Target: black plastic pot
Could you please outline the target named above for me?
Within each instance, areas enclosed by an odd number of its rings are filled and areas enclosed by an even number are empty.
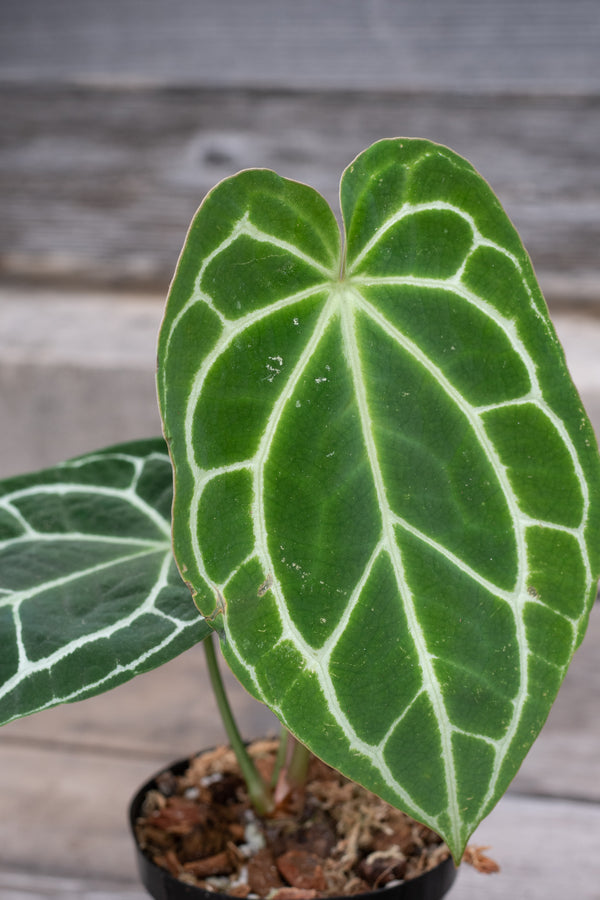
[[[238,900],[225,894],[217,894],[192,885],[188,885],[175,878],[166,870],[156,865],[139,847],[135,833],[135,824],[141,813],[143,801],[148,791],[157,788],[157,779],[166,772],[172,772],[175,776],[183,774],[189,764],[190,759],[186,758],[161,771],[140,788],[130,804],[129,815],[130,826],[134,839],[138,869],[143,884],[154,900]],[[411,880],[363,894],[353,895],[352,900],[440,900],[448,892],[456,877],[456,870],[452,858],[448,858],[435,868]],[[327,900],[349,900],[341,897]]]

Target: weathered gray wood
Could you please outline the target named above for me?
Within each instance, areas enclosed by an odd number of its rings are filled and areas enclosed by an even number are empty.
[[[98,446],[158,432],[153,380],[155,336],[165,291],[191,216],[207,190],[220,179],[246,166],[267,166],[317,187],[335,208],[339,173],[355,155],[380,136],[420,135],[448,144],[472,160],[493,186],[524,238],[549,301],[560,312],[555,321],[577,384],[600,435],[600,322],[571,310],[600,311],[600,66],[600,6],[596,0],[331,0],[171,0],[108,0],[93,4],[72,0],[3,0],[0,6],[0,280],[0,476],[41,466]],[[10,724],[0,733],[0,896],[5,900],[141,900],[125,819],[125,803],[139,782],[165,763],[223,738],[198,648],[109,694]],[[479,829],[473,841],[492,845],[503,874],[486,878],[464,868],[452,893],[453,899],[598,900],[600,879],[599,669],[600,607],[595,607],[588,633],[545,727],[506,797]],[[270,713],[250,702],[236,681],[230,680],[233,704],[245,734],[251,737],[275,726]],[[137,298],[113,289],[156,291]],[[28,290],[7,290],[9,278]],[[57,290],[29,293],[33,284]]]
[[[472,844],[492,847],[488,854],[501,865],[501,873],[484,876],[464,866],[450,895],[451,900],[546,900],[598,900],[600,893],[600,855],[598,851],[598,838],[600,834],[600,805],[551,800],[544,800],[506,795],[473,836]]]
[[[201,648],[195,648],[167,665],[103,695],[69,706],[61,707],[3,726],[0,744],[0,792],[3,822],[11,822],[10,829],[0,825],[1,842],[0,851],[1,868],[47,875],[100,879],[108,877],[131,883],[137,878],[126,818],[126,805],[139,786],[163,766],[205,747],[213,746],[226,740],[211,693]],[[231,674],[226,678],[232,707],[244,735],[250,738],[277,731],[273,715],[250,699]]]
[[[44,467],[76,455],[116,443],[161,434],[161,427],[157,407],[154,376],[157,334],[162,314],[162,298],[139,298],[120,294],[68,293],[57,291],[35,291],[0,289],[0,422],[0,477]]]
[[[100,3],[82,3],[76,0],[4,0],[0,7],[0,78],[24,79],[212,85],[309,88],[511,90],[595,91],[600,85],[597,51],[600,41],[600,24],[596,0],[476,0],[303,0],[299,3],[265,0],[107,0]]]
[[[47,283],[64,282],[150,288],[165,292],[190,220],[206,192],[220,179],[250,165],[273,168],[286,176],[313,184],[336,209],[340,173],[356,154],[378,138],[400,134],[426,137],[449,145],[472,161],[492,185],[520,231],[551,302],[600,303],[600,179],[600,97],[529,97],[386,93],[294,93],[211,91],[12,88],[0,87],[0,193],[3,202],[0,223],[0,277]]]
[[[148,900],[148,893],[139,885],[121,883],[110,879],[110,873],[100,880],[85,878],[68,878],[14,871],[0,871],[0,895],[3,900]]]
[[[43,875],[100,879],[109,877],[134,884],[136,880],[135,862],[126,819],[126,805],[135,790],[152,772],[146,760],[118,759],[96,753],[41,752],[36,748],[3,746],[0,751],[2,766],[0,781],[2,792],[2,868],[12,871]]]

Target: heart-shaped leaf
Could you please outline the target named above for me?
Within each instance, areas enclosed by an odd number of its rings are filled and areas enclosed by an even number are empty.
[[[599,571],[599,463],[595,439],[569,375],[527,255],[492,191],[470,165],[447,149],[424,141],[379,141],[344,172],[340,194],[347,243],[343,250],[333,212],[314,190],[263,170],[246,170],[211,191],[192,224],[170,294],[159,347],[159,395],[175,471],[174,547],[181,571],[221,636],[225,655],[242,682],[320,757],[442,834],[458,860],[469,836],[505,790],[539,731],[585,627]]]
[[[209,629],[191,603],[189,590],[181,581],[171,550],[170,511],[172,496],[172,467],[162,439],[123,445],[91,454],[38,473],[11,479],[0,484],[0,723],[61,703],[92,696],[166,662],[205,637]]]

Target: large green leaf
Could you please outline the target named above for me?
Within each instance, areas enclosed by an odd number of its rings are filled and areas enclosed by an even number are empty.
[[[447,149],[424,141],[394,140],[377,143],[344,172],[340,193],[347,245],[342,249],[334,215],[316,191],[263,170],[246,170],[211,191],[192,224],[171,291],[159,347],[159,395],[175,472],[174,553],[203,613],[212,615],[228,660],[242,682],[318,755],[442,834],[458,859],[470,834],[506,788],[539,731],[586,625],[599,571],[599,463],[595,439],[569,375],[527,255],[492,191],[470,165]]]
[[[205,636],[209,629],[191,602],[189,590],[182,582],[173,559],[170,535],[170,511],[172,496],[172,468],[163,440],[155,440],[123,445],[76,459],[48,470],[0,482],[0,719],[1,723],[65,702],[82,699],[113,687],[176,656]]]

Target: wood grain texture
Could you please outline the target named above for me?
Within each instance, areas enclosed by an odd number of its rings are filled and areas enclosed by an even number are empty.
[[[106,0],[95,3],[67,0],[1,0],[0,16],[0,281],[18,283],[26,293],[0,293],[0,417],[4,424],[0,446],[2,475],[46,464],[120,438],[144,436],[158,429],[152,378],[160,299],[134,301],[115,289],[151,290],[164,295],[191,217],[207,190],[219,180],[247,166],[266,166],[316,186],[336,209],[339,173],[367,145],[383,136],[423,136],[449,145],[472,161],[491,183],[522,235],[550,304],[562,312],[584,308],[589,319],[562,315],[556,323],[596,426],[600,420],[597,315],[600,310],[600,179],[600,6],[597,0],[317,0],[171,0]],[[3,799],[0,862],[0,896],[5,900],[141,900],[125,818],[125,804],[140,780],[171,759],[221,738],[204,674],[202,653],[192,652],[99,698],[17,722],[3,729],[0,750],[0,793]],[[526,900],[599,900],[598,652],[600,607],[595,606],[590,629],[539,741],[535,744],[510,792],[478,830],[475,841],[492,846],[503,873],[487,878],[465,868],[451,893],[453,900],[517,897]],[[232,682],[233,702],[246,735],[259,734],[273,720]],[[57,290],[41,298],[34,289],[43,285]]]
[[[450,895],[451,900],[506,900],[510,898],[527,900],[598,900],[600,879],[600,854],[596,851],[600,828],[600,805],[506,795],[478,829],[472,839],[472,844],[490,847],[489,854],[500,866],[500,874],[482,875],[467,867],[463,868]]]
[[[117,879],[106,877],[99,879],[54,876],[35,873],[3,870],[0,874],[0,895],[3,900],[148,900],[148,893],[140,886],[121,882]]]
[[[205,194],[217,181],[245,167],[271,167],[283,175],[314,185],[336,209],[340,173],[361,150],[382,136],[422,136],[448,145],[469,159],[492,185],[521,234],[550,302],[600,304],[600,182],[597,176],[600,153],[600,97],[370,93],[295,93],[234,90],[129,90],[0,86],[0,192],[4,200],[0,228],[0,278],[49,283],[75,283],[166,290],[190,219]]]
[[[300,3],[264,0],[108,0],[99,3],[84,3],[74,0],[4,0],[0,7],[0,76],[6,79],[114,83],[244,86],[332,89],[338,88],[436,90],[596,91],[600,86],[597,50],[600,40],[600,20],[595,0],[401,0],[304,0]]]

